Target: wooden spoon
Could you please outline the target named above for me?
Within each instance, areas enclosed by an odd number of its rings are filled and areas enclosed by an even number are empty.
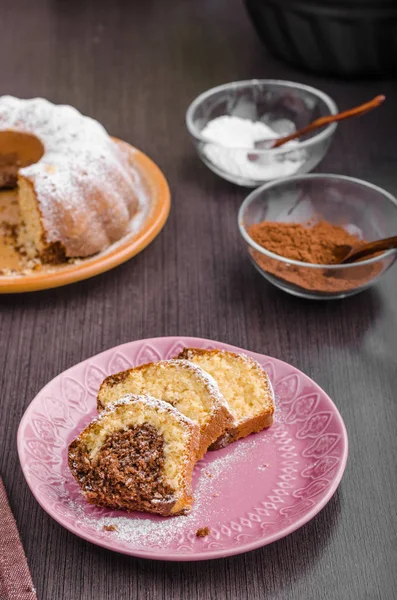
[[[286,136],[273,140],[258,140],[255,144],[255,148],[272,149],[279,147],[290,141],[300,137],[305,134],[334,122],[362,115],[377,107],[385,101],[385,95],[378,95],[370,101],[356,107],[336,114],[318,118],[308,125]]]
[[[360,259],[367,258],[374,254],[391,249],[397,249],[397,236],[394,236],[367,243],[356,245],[358,246],[342,245],[337,246],[334,251],[335,253],[336,260],[335,264],[346,264],[354,262]]]

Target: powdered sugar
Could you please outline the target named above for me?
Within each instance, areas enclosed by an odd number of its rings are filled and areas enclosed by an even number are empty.
[[[168,364],[175,365],[179,368],[184,368],[192,372],[199,381],[206,386],[208,391],[216,402],[214,406],[214,412],[220,405],[227,406],[226,401],[221,393],[217,382],[212,376],[198,365],[188,360],[180,359],[170,359],[157,362],[157,365]]]
[[[296,173],[305,161],[305,153],[301,150],[291,152],[287,149],[299,148],[299,142],[293,141],[284,144],[283,151],[269,150],[265,153],[259,153],[256,160],[251,160],[247,150],[255,147],[255,142],[265,139],[272,140],[280,136],[266,124],[260,121],[255,122],[235,116],[221,116],[207,123],[200,134],[212,143],[205,144],[203,148],[204,155],[212,165],[224,175],[228,175],[238,183],[244,184],[244,180],[249,180],[253,182],[260,182],[288,176]]]
[[[87,506],[83,501],[70,499],[66,502],[75,515],[79,524],[88,527],[125,542],[129,545],[152,548],[167,547],[189,540],[194,540],[196,530],[201,527],[217,524],[223,519],[222,511],[219,507],[222,503],[221,495],[218,491],[222,483],[231,478],[238,464],[249,456],[254,456],[253,452],[263,441],[254,436],[249,439],[244,440],[229,447],[219,458],[202,460],[195,466],[196,483],[194,487],[194,504],[190,513],[185,516],[169,517],[160,517],[149,515],[125,514],[119,513],[97,516],[87,513]],[[114,531],[106,531],[104,527],[116,527]],[[203,523],[203,515],[204,511],[206,516]]]
[[[196,423],[191,419],[184,415],[176,408],[167,402],[156,398],[148,394],[126,394],[118,400],[116,402],[108,404],[104,410],[92,422],[99,421],[108,414],[116,411],[121,406],[127,406],[134,403],[140,404],[145,407],[148,407],[158,412],[163,413],[172,414],[181,424],[186,425],[191,429],[191,427],[196,427]]]
[[[127,231],[131,216],[136,212],[137,206],[134,175],[124,154],[108,135],[103,127],[91,118],[83,116],[75,109],[69,106],[56,106],[41,98],[22,100],[4,95],[0,100],[0,131],[13,131],[33,135],[39,139],[44,148],[44,155],[34,164],[20,169],[19,173],[33,184],[38,200],[47,242],[61,242],[66,249],[67,256],[88,256],[98,252],[123,236]]]
[[[18,278],[22,278],[26,276],[34,276],[40,279],[43,274],[56,273],[69,269],[73,269],[76,265],[89,265],[100,257],[115,251],[121,246],[132,243],[140,234],[143,228],[147,222],[155,206],[156,197],[151,195],[149,184],[146,180],[145,171],[141,173],[139,169],[131,164],[135,153],[134,147],[125,145],[128,150],[130,168],[136,184],[135,189],[138,202],[138,211],[131,219],[125,235],[95,256],[86,258],[70,258],[64,263],[56,265],[42,264],[39,258],[31,259],[20,252],[20,246],[16,241],[12,243],[13,248],[16,254],[16,261],[9,267],[4,267],[0,269],[0,276]],[[19,209],[15,216],[5,215],[5,225],[9,228],[10,225],[19,225],[20,221]],[[124,153],[124,146],[119,146]],[[0,235],[4,235],[3,231],[0,231]],[[6,192],[2,192],[3,196]]]

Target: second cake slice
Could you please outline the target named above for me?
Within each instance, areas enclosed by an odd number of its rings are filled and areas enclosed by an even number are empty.
[[[233,422],[233,418],[217,385],[213,378],[199,367],[185,360],[164,360],[150,363],[107,377],[101,385],[98,395],[98,410],[102,410],[110,404],[115,402],[125,394],[149,394],[164,401],[168,402],[180,411],[184,415],[197,422],[200,428],[200,438],[197,459],[201,459],[210,445],[223,435]]]

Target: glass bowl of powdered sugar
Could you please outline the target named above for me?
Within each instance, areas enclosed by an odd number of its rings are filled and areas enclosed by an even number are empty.
[[[324,93],[312,87],[292,82],[275,80],[251,80],[230,83],[210,89],[196,98],[188,108],[186,116],[186,123],[200,157],[211,170],[228,181],[247,187],[256,187],[268,181],[311,171],[325,156],[337,127],[335,123],[274,149],[257,146],[264,140],[271,140],[288,135],[310,123],[317,118],[337,113],[338,109],[334,101]]]

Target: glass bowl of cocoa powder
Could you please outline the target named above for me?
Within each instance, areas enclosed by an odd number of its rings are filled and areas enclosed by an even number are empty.
[[[389,250],[366,260],[344,265],[336,265],[336,247],[342,245],[354,245],[391,236],[397,234],[397,200],[386,191],[365,181],[350,177],[330,174],[311,174],[295,176],[270,182],[252,192],[244,201],[238,214],[238,225],[253,264],[266,279],[281,289],[294,295],[312,299],[326,299],[343,298],[360,292],[377,282],[384,272],[392,266],[397,257],[397,250]]]

